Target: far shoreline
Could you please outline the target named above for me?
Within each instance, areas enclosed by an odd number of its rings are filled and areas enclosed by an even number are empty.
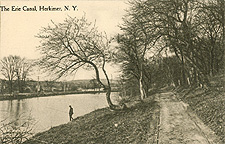
[[[78,94],[91,94],[104,93],[107,91],[96,91],[92,90],[94,91],[77,91],[61,92],[48,92],[32,93],[26,93],[12,94],[8,94],[2,95],[1,93],[0,97],[0,101],[9,100],[18,100],[32,98],[41,97],[45,97],[56,96],[63,95]],[[112,92],[117,92],[116,90],[112,90]]]

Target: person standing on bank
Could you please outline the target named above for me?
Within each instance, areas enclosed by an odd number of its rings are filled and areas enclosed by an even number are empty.
[[[69,105],[69,109],[70,107],[69,112],[69,116],[71,122],[73,119],[72,114],[73,116],[73,109],[71,105]]]

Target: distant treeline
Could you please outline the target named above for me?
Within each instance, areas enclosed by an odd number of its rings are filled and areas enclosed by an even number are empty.
[[[25,95],[29,95],[32,93],[45,95],[46,94],[48,95],[49,91],[51,96],[53,94],[67,93],[82,92],[93,91],[103,91],[104,89],[99,85],[95,79],[87,80],[75,80],[66,82],[54,81],[38,81],[30,80],[26,81],[23,92],[19,92],[19,90],[18,85],[16,80],[13,81],[12,92],[13,93],[10,93],[9,82],[8,80],[0,79],[0,90],[1,94],[21,95],[22,97],[24,94],[21,93],[25,93]],[[117,86],[117,82],[115,79],[112,84],[115,90]]]

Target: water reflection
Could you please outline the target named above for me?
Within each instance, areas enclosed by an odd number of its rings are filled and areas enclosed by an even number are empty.
[[[4,123],[15,121],[17,121],[18,122],[14,124],[18,124],[17,125],[22,123],[24,118],[28,118],[29,116],[29,112],[27,108],[27,105],[25,100],[10,100],[8,101],[1,101],[0,104],[0,114],[1,116],[0,121],[2,122],[4,119]]]
[[[50,127],[58,125],[69,122],[69,117],[68,113],[69,107],[67,106],[71,105],[74,109],[74,113],[73,117],[76,118],[75,117],[83,115],[99,108],[102,108],[107,106],[106,97],[105,99],[105,94],[77,94],[75,95],[67,95],[47,97],[43,97],[27,99],[17,100],[0,101],[0,121],[7,120],[4,122],[8,121],[12,121],[16,120],[20,125],[22,123],[29,118],[31,118],[35,120],[36,124],[34,128],[35,133],[43,131],[49,129]],[[115,92],[114,94],[111,95],[115,95]]]

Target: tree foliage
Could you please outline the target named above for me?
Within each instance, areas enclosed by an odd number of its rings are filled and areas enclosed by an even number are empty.
[[[119,41],[118,51],[122,53],[118,58],[122,62],[123,68],[123,73],[129,79],[131,74],[141,75],[140,70],[141,67],[143,78],[143,84],[147,89],[147,85],[154,85],[159,81],[170,84],[186,86],[191,85],[209,85],[208,81],[209,77],[224,71],[224,0],[211,0],[207,1],[197,0],[167,0],[165,1],[151,0],[142,1],[142,0],[129,1],[130,6],[124,19],[124,23],[121,27],[123,33],[117,37],[118,43]]]

